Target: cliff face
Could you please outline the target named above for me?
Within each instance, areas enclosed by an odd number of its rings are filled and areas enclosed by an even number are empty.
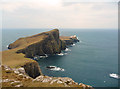
[[[12,53],[12,50],[15,50],[15,51],[13,51],[14,54],[13,54],[13,56],[10,55],[10,57],[9,58],[12,57],[11,59],[13,60],[14,59],[14,61],[18,64],[22,65],[24,67],[25,71],[30,77],[35,78],[38,76],[42,74],[39,65],[37,62],[33,62],[32,60],[31,62],[26,62],[26,63],[21,62],[22,61],[22,59],[24,59],[23,61],[26,61],[26,59],[25,58],[32,58],[36,56],[45,56],[47,54],[47,55],[54,55],[54,54],[58,54],[61,53],[62,50],[64,50],[66,48],[67,45],[70,45],[73,44],[73,43],[78,42],[78,39],[76,38],[76,36],[66,37],[65,36],[62,36],[61,37],[59,36],[59,30],[58,29],[55,29],[47,32],[44,32],[36,35],[30,36],[29,37],[20,38],[17,40],[15,42],[9,45],[9,47],[8,48],[11,49],[11,53]],[[23,57],[24,55],[20,54],[21,53],[25,54],[25,58]],[[21,59],[21,55],[22,55],[23,58]],[[8,55],[9,52],[6,53]],[[18,63],[17,61],[19,61]],[[18,60],[16,61],[16,60]],[[10,50],[9,51],[10,51]],[[14,53],[15,52],[15,53]],[[30,59],[29,59],[30,60]],[[21,61],[20,60],[21,60]]]
[[[39,64],[36,62],[31,62],[33,63],[29,62],[27,63],[23,66],[25,70],[25,71],[30,77],[35,78],[38,76],[42,75],[42,73],[40,69]]]
[[[50,55],[57,54],[61,52],[62,49],[63,51],[66,47],[65,41],[64,43],[63,41],[59,39],[59,30],[57,29],[55,29],[48,32],[45,32],[35,35],[29,37],[21,38],[15,41],[14,43],[10,44],[8,48],[11,49],[15,48],[20,47],[20,50],[17,51],[17,53],[24,53],[26,57],[31,58],[37,55],[42,56],[44,56],[46,54]]]
[[[78,39],[75,34],[74,36],[73,36],[67,37],[65,36],[61,36],[60,39],[65,42],[66,45],[71,45],[80,41]]]

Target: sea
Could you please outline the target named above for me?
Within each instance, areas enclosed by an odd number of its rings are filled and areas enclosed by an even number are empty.
[[[116,78],[109,75],[112,74],[118,74],[118,30],[116,29],[75,29],[71,28],[69,29],[65,29],[61,28],[63,29],[59,29],[61,37],[62,36],[69,36],[76,35],[80,41],[81,42],[75,43],[76,44],[69,46],[65,51],[61,51],[63,55],[59,55],[49,56],[45,58],[39,59],[37,60],[44,75],[52,76],[57,77],[68,77],[72,78],[75,82],[82,83],[93,86],[94,87],[117,87],[118,85],[118,78]],[[49,28],[41,28],[39,29],[3,29],[2,32],[2,51],[7,50],[8,45],[16,40],[21,37],[31,36],[32,35],[47,31],[52,30],[52,28],[48,29]],[[54,66],[57,68],[65,69],[63,71],[59,70],[50,70],[46,68],[48,66]]]

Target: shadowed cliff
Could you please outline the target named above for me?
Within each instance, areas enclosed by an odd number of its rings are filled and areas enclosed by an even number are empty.
[[[20,49],[16,52],[19,53],[24,53],[26,57],[31,58],[37,55],[41,56],[45,56],[45,54],[49,55],[58,54],[62,51],[60,50],[64,50],[66,47],[66,46],[65,42],[59,39],[59,30],[57,29],[52,30],[47,32],[45,32],[35,35],[23,38],[21,38],[15,41],[14,43],[10,44],[8,48],[11,49],[18,48]]]
[[[70,45],[74,43],[79,41],[76,36],[69,36],[71,37],[63,36],[59,37],[59,30],[57,29],[55,29],[47,32],[44,32],[39,34],[27,37],[21,38],[20,38],[14,42],[15,43],[10,44],[8,48],[10,49],[19,48],[19,50],[17,50],[17,53],[21,53],[25,54],[25,57],[30,58],[31,58],[37,55],[41,56],[45,56],[46,54],[49,55],[58,54],[62,52],[60,51],[65,49],[67,45]]]

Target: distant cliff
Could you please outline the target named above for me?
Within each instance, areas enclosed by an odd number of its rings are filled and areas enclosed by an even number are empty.
[[[77,39],[76,35],[72,36],[68,37],[70,36],[60,36],[60,39],[65,42],[66,46],[72,45],[73,44],[79,42],[78,37]]]
[[[72,36],[74,37],[59,37],[59,30],[57,29],[52,30],[47,32],[45,32],[35,35],[23,38],[21,38],[15,41],[14,43],[10,44],[8,48],[11,49],[15,48],[19,48],[20,49],[16,52],[19,53],[24,53],[26,57],[31,58],[37,55],[41,56],[45,56],[46,54],[49,55],[58,54],[62,52],[60,51],[65,49],[67,45],[70,45],[74,43],[74,42],[78,42],[79,41],[76,37]]]

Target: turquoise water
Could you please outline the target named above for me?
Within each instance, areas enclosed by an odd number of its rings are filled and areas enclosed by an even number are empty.
[[[45,59],[41,59],[38,61],[42,70],[43,74],[51,76],[61,77],[59,76],[65,77],[69,77],[76,81],[80,83],[81,82],[92,86],[99,87],[117,87],[118,85],[118,80],[109,76],[109,74],[113,73],[118,74],[118,34],[117,30],[111,29],[112,30],[100,29],[93,30],[87,29],[83,29],[85,30],[79,29],[61,29],[60,32],[61,35],[65,35],[69,36],[73,35],[77,35],[78,37],[81,41],[74,46],[68,48],[72,51],[65,52],[67,53],[67,55],[61,56],[52,56]],[[14,41],[20,37],[32,35],[41,32],[51,30],[49,29],[42,29],[44,30],[38,29],[19,29],[15,30],[9,29],[5,30],[5,28],[3,31],[2,50],[7,50],[7,48],[6,46],[10,43]],[[65,69],[65,71],[53,71],[46,69],[46,66],[52,66],[50,65],[55,66]]]

